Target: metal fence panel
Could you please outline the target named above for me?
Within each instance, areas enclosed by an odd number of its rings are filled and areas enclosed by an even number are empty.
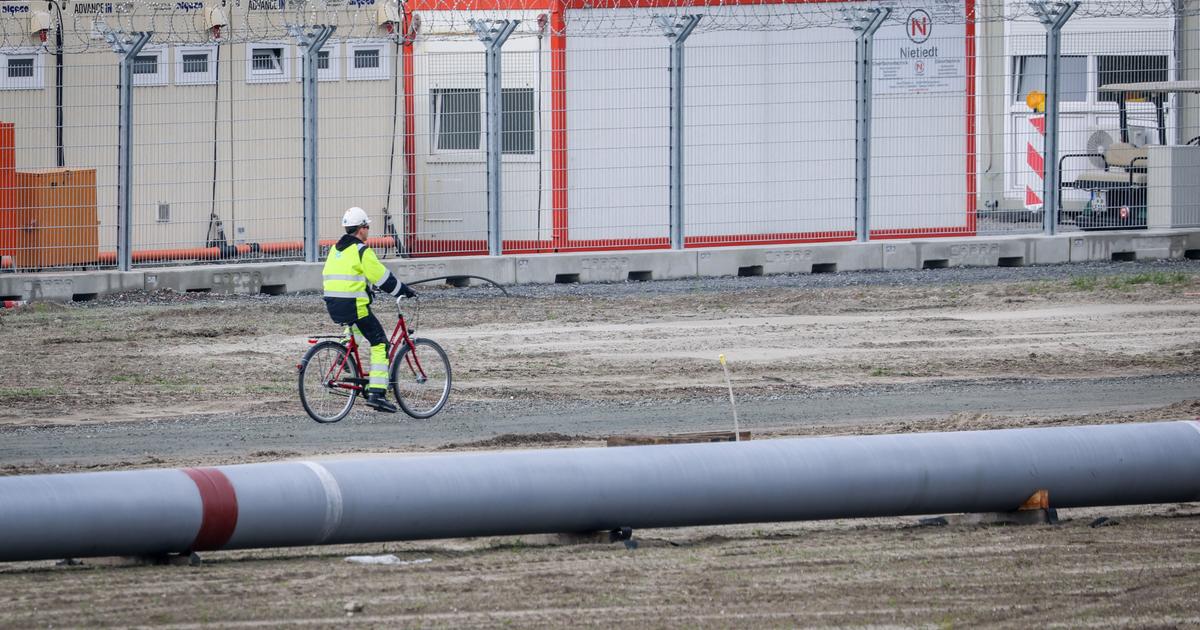
[[[303,258],[305,190],[302,65],[296,30],[327,24],[337,29],[317,59],[317,234],[324,247],[341,235],[340,216],[348,206],[363,206],[375,221],[373,246],[388,256],[484,255],[494,232],[489,202],[488,110],[500,117],[498,201],[503,254],[671,247],[680,228],[684,247],[853,239],[858,211],[869,202],[869,239],[1040,233],[1046,201],[1062,201],[1055,230],[1200,226],[1196,148],[1180,147],[1200,135],[1200,95],[1181,91],[1162,97],[1162,138],[1154,96],[1129,94],[1123,126],[1116,94],[1099,89],[1111,82],[1200,81],[1200,3],[1083,3],[1062,28],[1056,156],[1048,153],[1046,117],[1027,96],[1046,89],[1046,27],[1028,2],[719,3],[701,0],[665,7],[611,1],[462,6],[435,1],[410,8],[391,3],[155,3],[72,3],[39,34],[39,3],[6,3],[0,19],[0,237],[0,272],[118,265],[118,56],[105,35],[154,34],[133,61],[132,246],[135,265]],[[485,49],[475,26],[501,18],[518,24],[501,49],[499,102],[488,102]],[[891,10],[872,40],[870,86],[857,84],[856,42],[863,9]],[[871,92],[868,130],[859,132],[856,96],[866,86]],[[1116,165],[1104,152],[1124,141],[1141,162]],[[1047,200],[1044,181],[1061,159],[1062,190]],[[1097,173],[1130,181],[1091,186]],[[870,148],[869,162],[856,161],[861,147]],[[677,30],[694,17],[695,31]],[[682,91],[670,88],[682,71]],[[869,163],[869,180],[855,177]]]

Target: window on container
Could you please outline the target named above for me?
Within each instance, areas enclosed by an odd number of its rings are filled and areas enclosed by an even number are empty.
[[[328,50],[318,50],[317,66],[318,70],[329,70],[330,66],[330,56]]]
[[[436,150],[445,151],[479,150],[481,131],[481,94],[479,89],[448,88],[431,90],[431,96],[433,131],[433,142]]]
[[[33,57],[9,57],[7,65],[7,77],[11,79],[24,78],[34,78],[35,60]]]
[[[208,44],[203,46],[175,46],[175,82],[180,85],[210,85],[216,82],[216,70],[214,58],[216,48]]]
[[[1097,57],[1098,86],[1120,83],[1168,81],[1168,58],[1164,55],[1103,55]],[[1117,102],[1118,94],[1113,92],[1099,92],[1099,102]]]
[[[158,72],[158,55],[136,55],[132,67],[132,71],[134,75],[156,75]]]
[[[37,52],[25,50],[0,54],[0,90],[12,90],[41,89],[43,85],[43,72],[41,58]],[[0,117],[3,117],[4,108],[0,106]]]
[[[380,67],[380,49],[376,48],[371,48],[367,49],[354,49],[353,64],[354,69],[376,69]]]
[[[502,92],[502,132],[501,136],[502,154],[533,154],[535,149],[535,109],[534,90],[530,88],[505,88]]]
[[[181,71],[185,74],[207,74],[209,70],[209,55],[206,53],[184,53],[182,57]]]
[[[347,80],[385,80],[390,78],[386,44],[379,42],[371,42],[358,41],[347,44],[346,54],[347,62],[346,76]]]
[[[282,73],[282,64],[283,52],[282,48],[257,48],[252,51],[251,67],[255,72],[270,73]]]
[[[1060,60],[1059,100],[1063,102],[1086,102],[1088,98],[1088,73],[1086,56],[1062,56]],[[1044,55],[1014,57],[1014,76],[1016,80],[1016,87],[1014,97],[1015,102],[1024,103],[1029,92],[1035,90],[1045,92],[1046,59]]]

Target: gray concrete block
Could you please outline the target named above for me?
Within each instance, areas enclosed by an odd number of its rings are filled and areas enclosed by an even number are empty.
[[[30,301],[68,302],[74,300],[88,300],[102,295],[142,289],[144,275],[140,272],[91,271],[87,272],[53,273],[31,275],[21,274],[8,274],[0,275],[0,297]]]
[[[814,273],[878,269],[881,263],[882,247],[877,243],[825,243],[819,244],[775,245],[698,250],[697,266],[698,276],[763,275],[793,273]]]
[[[389,259],[382,261],[400,280],[407,283],[425,279],[446,276],[483,276],[503,285],[515,283],[515,278],[513,257],[505,257],[470,256],[472,257],[451,258]],[[454,284],[461,286],[488,284],[483,281],[475,279],[465,279]],[[433,286],[440,283],[434,282],[424,286]]]
[[[913,241],[919,268],[959,267],[968,266],[997,266],[1000,255],[1000,246],[998,242],[983,240],[941,239]]]
[[[1058,264],[1070,262],[1071,258],[1072,237],[1063,235],[1047,236],[1038,235],[1024,238],[1027,259],[1025,264]]]
[[[604,252],[536,255],[514,257],[516,283],[536,283],[540,284],[582,282],[614,282],[691,277],[696,275],[696,251],[652,251],[648,252]]]
[[[884,241],[881,245],[881,268],[885,270],[900,270],[921,268],[915,243],[904,241]]]
[[[1089,233],[1071,238],[1070,260],[1074,262],[1174,258],[1182,258],[1190,247],[1191,235],[1186,233],[1153,230],[1147,231],[1139,230]]]

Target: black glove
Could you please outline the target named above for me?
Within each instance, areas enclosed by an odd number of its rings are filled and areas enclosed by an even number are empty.
[[[400,296],[407,298],[412,298],[417,296],[416,292],[407,285],[402,283],[400,287]]]

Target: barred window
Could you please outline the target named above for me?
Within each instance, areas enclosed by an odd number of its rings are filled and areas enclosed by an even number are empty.
[[[431,90],[432,124],[433,143],[438,151],[448,151],[479,150],[481,131],[481,96],[480,89],[449,88]]]
[[[8,78],[30,78],[34,77],[34,58],[30,57],[16,57],[9,58],[7,66],[7,74]]]
[[[252,55],[252,62],[251,66],[253,71],[268,73],[282,73],[282,61],[283,53],[281,48],[258,48],[253,50]]]
[[[502,132],[501,136],[502,154],[533,154],[535,149],[535,97],[533,88],[505,88],[502,92]]]
[[[289,47],[276,43],[257,43],[248,45],[247,66],[246,79],[247,83],[268,83],[281,82],[290,80]]]
[[[181,68],[182,72],[186,74],[207,73],[209,57],[207,53],[191,53],[187,54],[183,54]]]
[[[132,67],[133,74],[138,75],[153,75],[158,73],[158,55],[136,55]]]
[[[1098,86],[1102,87],[1106,85],[1121,83],[1161,81],[1168,81],[1168,60],[1166,55],[1102,55],[1097,57]],[[1119,98],[1117,92],[1099,92],[1099,102],[1116,102]]]
[[[376,48],[370,49],[358,49],[354,50],[353,64],[355,69],[374,69],[380,67],[380,50]]]

